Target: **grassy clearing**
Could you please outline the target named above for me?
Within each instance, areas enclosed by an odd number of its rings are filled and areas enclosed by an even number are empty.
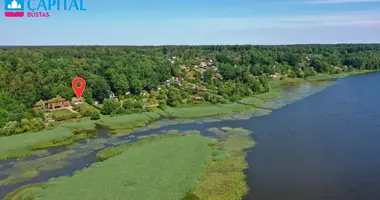
[[[152,143],[148,143],[144,145],[131,147],[125,152],[120,155],[103,162],[94,164],[88,168],[75,173],[72,177],[62,177],[55,179],[51,179],[45,184],[26,188],[13,193],[7,199],[26,199],[28,196],[31,200],[36,197],[40,200],[76,200],[89,199],[93,200],[114,199],[133,199],[156,200],[181,199],[186,193],[186,192],[196,187],[197,181],[206,165],[212,156],[212,149],[208,145],[210,139],[205,137],[188,135],[169,138]]]
[[[219,139],[215,146],[212,154],[213,156],[213,161],[207,166],[197,187],[186,196],[183,200],[201,200],[205,199],[226,200],[241,200],[248,190],[245,180],[245,176],[243,172],[248,166],[245,160],[246,153],[243,151],[247,148],[254,147],[255,143],[249,136],[251,131],[240,128],[224,128],[222,129],[212,128],[208,130],[215,134]]]
[[[73,135],[70,130],[60,127],[49,130],[44,130],[39,132],[8,136],[9,137],[0,137],[0,160],[3,160],[11,158],[19,158],[28,156],[33,154],[33,149],[37,149],[42,146],[48,146],[45,144],[53,144],[57,142],[61,142],[71,138]]]
[[[78,104],[79,108],[80,111],[83,112],[87,112],[85,111],[90,112],[99,111],[99,110],[91,105],[88,105],[90,104],[83,102],[85,103]]]
[[[239,102],[239,103],[252,106],[257,107],[263,105],[265,103],[262,99],[254,97],[247,97],[245,98],[240,101]]]
[[[271,91],[269,92],[257,95],[254,96],[264,101],[267,101],[273,99],[279,98],[281,96],[279,92],[273,91]]]

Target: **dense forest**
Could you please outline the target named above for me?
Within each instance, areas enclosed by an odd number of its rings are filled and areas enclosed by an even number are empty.
[[[86,101],[91,104],[97,103],[104,104],[102,114],[111,114],[115,111],[121,113],[127,109],[145,108],[140,102],[143,92],[151,93],[155,95],[159,105],[168,105],[174,107],[186,103],[193,103],[190,96],[197,96],[210,103],[218,103],[233,102],[243,97],[269,91],[268,82],[273,74],[279,74],[289,77],[305,78],[320,73],[332,74],[350,71],[367,69],[371,70],[380,68],[380,45],[370,44],[359,44],[355,45],[344,44],[340,45],[307,45],[273,46],[236,45],[228,46],[131,46],[109,47],[98,46],[78,47],[17,47],[0,49],[0,126],[4,129],[24,123],[29,124],[31,130],[39,130],[44,119],[43,113],[37,113],[32,109],[35,103],[40,100],[46,100],[59,96],[70,100],[74,95],[71,86],[71,81],[78,76],[84,78],[88,84],[84,94]],[[193,88],[183,87],[172,85],[161,89],[162,84],[173,77],[181,77],[188,83],[194,84]],[[110,101],[110,93],[126,101],[120,102]],[[194,89],[201,87],[207,88],[210,92]],[[203,70],[198,70],[203,63],[207,63]],[[117,107],[121,104],[121,110]],[[27,130],[18,130],[22,132]]]

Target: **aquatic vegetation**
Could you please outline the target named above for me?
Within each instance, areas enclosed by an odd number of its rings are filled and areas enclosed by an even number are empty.
[[[209,105],[207,106],[193,107],[177,108],[173,108],[169,107],[165,108],[165,112],[167,112],[171,118],[189,119],[196,118],[209,117],[213,116],[226,115],[230,114],[234,111],[228,108],[223,109],[219,106],[213,105]]]
[[[252,110],[255,108],[251,106],[238,103],[232,103],[230,104],[223,104],[219,106],[222,109],[228,109],[232,111],[233,112],[243,112],[248,110]]]
[[[132,147],[120,155],[103,162],[94,164],[88,168],[77,172],[72,177],[62,177],[51,179],[41,186],[31,187],[18,191],[19,196],[13,193],[13,197],[37,197],[41,200],[94,199],[123,199],[127,197],[131,199],[152,199],[157,200],[180,199],[185,196],[186,192],[196,187],[197,182],[203,171],[212,156],[212,149],[207,145],[211,139],[205,137],[188,135],[166,138],[158,142],[143,144],[145,145]]]
[[[112,157],[119,155],[128,149],[135,146],[141,146],[148,143],[153,143],[167,138],[172,137],[178,136],[178,134],[168,134],[164,135],[159,135],[156,137],[154,137],[137,141],[138,142],[124,144],[124,145],[114,147],[110,147],[102,150],[97,153],[96,155],[99,161],[104,161]]]
[[[44,130],[39,132],[8,136],[9,137],[0,137],[0,160],[3,160],[11,158],[19,158],[28,156],[33,154],[33,149],[37,149],[34,148],[47,143],[51,144],[56,142],[60,142],[69,139],[74,135],[68,129],[60,127],[57,128]]]
[[[254,96],[262,100],[267,101],[273,99],[278,98],[282,95],[278,92],[274,91],[271,91],[269,92],[257,95]]]
[[[15,190],[8,194],[4,199],[5,200],[32,200],[37,197],[38,197],[37,194],[41,192],[43,190],[44,186],[44,184],[40,183],[36,183],[38,184],[34,184],[26,185]]]
[[[36,150],[40,150],[53,147],[65,146],[70,145],[79,140],[86,139],[90,136],[89,135],[83,134],[80,134],[76,135],[71,136],[73,137],[58,140],[48,141],[37,144],[31,147],[31,149]]]
[[[201,135],[201,132],[197,130],[188,130],[186,131],[181,132],[178,134],[183,135]]]
[[[99,139],[95,139],[89,142],[88,144],[81,147],[80,148],[95,150],[101,149],[105,147],[105,143],[107,143],[107,139],[101,138],[97,138]]]
[[[252,147],[256,144],[248,135],[252,132],[246,129],[225,127],[221,129],[215,128],[207,129],[212,132],[224,138],[218,141],[212,153],[213,160],[205,169],[197,187],[186,195],[187,196],[182,200],[198,199],[237,200],[241,200],[248,190],[245,180],[244,170],[249,167],[248,166],[245,160],[246,154],[244,150]]]
[[[126,144],[131,142],[131,140],[122,140],[118,141],[113,141],[108,144],[115,145],[121,145]]]
[[[140,135],[142,136],[138,136],[136,139],[140,140],[144,139],[148,139],[149,138],[154,137],[154,135]]]
[[[170,130],[166,133],[170,135],[175,135],[179,134],[179,131],[177,130]]]
[[[48,150],[44,149],[46,150],[39,150],[34,152],[33,155],[40,156],[38,157],[46,156],[50,154]]]
[[[63,160],[76,153],[76,151],[74,150],[68,150],[62,152],[44,157],[29,161],[19,162],[15,164],[14,168],[22,170],[35,169],[39,171],[50,171],[62,168],[68,163]]]
[[[95,123],[94,121],[89,119],[90,118],[82,118],[80,119],[76,119],[65,121],[66,122],[57,123],[58,125],[59,126],[67,128],[74,130],[91,130],[95,129]]]
[[[5,179],[4,180],[0,180],[0,186],[5,186],[7,185],[20,183],[35,177],[38,176],[39,172],[37,170],[33,169],[29,169],[21,173],[15,173],[9,176]]]
[[[113,133],[118,135],[119,136],[127,134],[133,130],[139,127],[145,126],[147,124],[153,121],[160,119],[160,115],[158,113],[154,112],[145,112],[147,113],[142,113],[127,115],[119,115],[112,117],[104,117],[101,121],[97,122],[102,126],[104,126],[114,131],[113,132]]]
[[[246,97],[239,101],[239,103],[252,106],[256,107],[260,106],[265,103],[262,99],[255,97]]]

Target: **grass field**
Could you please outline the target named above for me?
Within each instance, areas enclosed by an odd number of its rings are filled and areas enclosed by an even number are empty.
[[[80,105],[79,103],[79,108],[81,112],[85,112],[87,111],[91,112],[95,111],[99,111],[98,109],[92,106],[87,103],[81,103]]]
[[[44,130],[39,132],[16,135],[5,137],[0,137],[0,160],[3,160],[11,158],[18,158],[28,156],[32,154],[34,149],[35,149],[43,144],[49,143],[53,143],[57,141],[63,141],[72,137],[74,137],[70,130],[65,128],[59,127],[49,130]]]
[[[75,173],[72,177],[62,177],[55,179],[51,179],[43,185],[28,186],[23,189],[17,190],[7,197],[7,199],[32,199],[36,197],[40,200],[82,200],[87,199],[96,200],[111,199],[115,200],[128,199],[160,200],[181,199],[185,196],[187,192],[193,189],[197,186],[197,181],[201,176],[202,172],[212,157],[212,150],[209,144],[211,139],[200,136],[193,136],[190,135],[173,137],[140,146],[131,147],[126,151],[119,155],[109,159],[107,161],[94,164],[88,168]]]
[[[52,115],[53,113],[57,118],[60,117],[69,116],[73,115],[73,112],[70,111],[66,109],[63,109],[59,110],[51,111]]]

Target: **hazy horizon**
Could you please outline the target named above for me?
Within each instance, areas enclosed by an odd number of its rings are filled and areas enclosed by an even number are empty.
[[[380,31],[380,0],[292,0],[288,1],[280,0],[268,0],[264,1],[252,0],[212,0],[205,2],[198,0],[185,0],[181,2],[172,0],[152,1],[143,0],[137,1],[126,1],[116,0],[109,4],[96,0],[83,0],[86,11],[52,11],[49,18],[7,18],[3,15],[0,19],[1,28],[5,31],[0,32],[0,46],[63,46],[99,45],[104,46],[189,45],[241,45],[245,44],[260,45],[328,44],[356,43],[365,44],[380,43],[378,35]],[[5,0],[1,0],[4,6]]]

